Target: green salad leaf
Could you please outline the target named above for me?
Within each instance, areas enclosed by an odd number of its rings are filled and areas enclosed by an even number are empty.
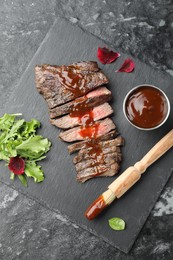
[[[30,163],[26,163],[25,172],[28,178],[29,177],[33,177],[35,182],[39,182],[43,181],[44,177],[42,169],[41,171],[41,166],[36,165],[36,163],[34,162],[28,162]]]
[[[43,170],[41,170],[41,166],[37,165],[37,161],[39,161],[45,158],[45,154],[50,150],[51,143],[48,139],[36,134],[37,129],[40,127],[40,122],[35,119],[31,119],[31,121],[27,122],[23,119],[16,119],[23,114],[4,114],[4,116],[0,118],[0,160],[6,161],[9,168],[11,172],[11,176],[10,179],[14,179],[16,174],[24,186],[27,186],[27,177],[33,177],[35,182],[40,182],[44,180]],[[14,158],[18,158],[18,163],[17,167],[19,167],[19,158],[25,159],[23,165],[24,163],[24,172],[17,169],[15,173],[15,162]],[[11,166],[13,170],[10,169],[10,160],[14,160],[11,162],[12,166]]]
[[[114,230],[124,230],[125,228],[125,221],[123,219],[119,218],[115,217],[117,218],[112,218],[108,220],[109,226]]]
[[[22,174],[23,175],[18,175],[19,180],[20,180],[23,185],[23,186],[27,187],[27,183],[26,176]]]
[[[41,127],[40,126],[40,122],[38,120],[34,119],[33,118],[30,122],[26,122],[24,123],[22,128],[20,129],[21,133],[21,136],[27,138],[32,134],[36,133],[37,128]]]
[[[15,117],[18,116],[23,115],[21,114],[3,114],[5,115],[1,118],[0,119],[0,130],[5,130],[7,131],[12,127],[15,120]]]

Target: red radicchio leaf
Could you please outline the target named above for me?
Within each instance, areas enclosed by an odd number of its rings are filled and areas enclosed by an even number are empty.
[[[135,65],[134,61],[130,59],[126,59],[120,68],[121,69],[119,69],[116,71],[114,72],[124,72],[129,73],[133,71],[135,67]]]
[[[103,64],[109,64],[113,62],[119,57],[120,57],[120,53],[116,52],[114,52],[110,50],[109,49],[104,47],[105,48],[100,48],[99,46],[97,53],[97,57],[99,61]]]
[[[24,173],[25,166],[25,162],[24,159],[18,156],[14,157],[11,157],[10,160],[9,165],[8,163],[9,170],[15,174],[18,174],[19,175]]]

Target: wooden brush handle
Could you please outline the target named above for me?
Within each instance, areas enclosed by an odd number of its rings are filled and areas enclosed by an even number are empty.
[[[145,172],[148,167],[158,159],[165,153],[173,146],[173,128],[169,133],[164,136],[151,150],[138,162],[133,166],[141,173],[141,174]]]
[[[142,173],[144,173],[148,167],[158,159],[173,146],[173,130],[172,130],[160,140],[143,158],[133,166],[128,168],[128,169],[121,174],[114,182],[110,184],[108,188],[114,193],[117,198],[121,197],[125,192],[137,182],[140,178]]]

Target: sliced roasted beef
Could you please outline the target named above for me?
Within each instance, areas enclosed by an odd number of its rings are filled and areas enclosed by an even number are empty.
[[[99,165],[100,164],[112,164],[116,162],[120,163],[122,159],[122,155],[119,153],[116,152],[108,154],[103,154],[103,155],[94,159],[90,159],[90,158],[85,160],[85,159],[75,164],[75,167],[77,172],[83,170],[83,169]]]
[[[62,65],[64,66],[59,66],[47,65],[47,64],[35,67],[36,85],[39,92],[46,99],[49,108],[52,108],[61,105],[78,97],[82,96],[86,94],[90,91],[100,86],[108,83],[108,79],[100,70],[95,62],[92,67],[92,62],[84,62],[82,63],[72,64],[68,66]]]
[[[80,73],[82,70],[84,73],[95,72],[96,72],[100,70],[100,68],[98,66],[97,62],[93,61],[79,61],[81,62],[77,62],[70,65],[68,65],[72,67],[77,70],[75,71],[78,73]],[[65,67],[67,67],[66,65]]]
[[[82,183],[94,177],[111,176],[115,175],[118,171],[120,166],[119,165],[118,163],[113,163],[112,165],[106,164],[92,167],[84,169],[84,170],[78,172],[77,175],[77,180]]]
[[[113,152],[120,152],[120,150],[121,150],[119,146],[116,146],[114,140],[110,140],[112,141],[106,141],[106,144],[102,146],[98,143],[92,143],[91,146],[89,142],[88,145],[89,146],[85,149],[81,149],[78,153],[78,155],[87,156],[87,154],[90,154],[91,157],[94,158],[99,154],[102,152],[104,154],[110,153]],[[99,152],[98,150],[99,148]]]
[[[107,133],[116,128],[116,127],[112,120],[108,118],[106,118],[106,119],[95,122],[95,124],[83,128],[81,127],[74,127],[74,128],[60,133],[59,137],[64,141],[69,142],[77,141],[80,140],[84,140],[88,138],[97,138]]]
[[[50,118],[55,118],[59,116],[67,114],[77,109],[80,109],[84,107],[91,108],[102,104],[108,101],[110,101],[112,96],[110,91],[105,87],[98,87],[98,88],[90,92],[84,96],[83,96],[65,104],[56,107],[50,110]]]
[[[115,146],[120,146],[124,145],[124,138],[122,136],[118,136],[117,138],[110,140],[100,141],[99,143],[101,146],[102,147],[106,148],[114,145]]]
[[[109,148],[102,149],[102,153],[98,155],[94,153],[89,153],[89,151],[85,149],[80,151],[73,159],[73,163],[75,164],[80,162],[84,160],[93,159],[97,159],[98,161],[102,161],[104,157],[103,157],[104,155],[114,153],[114,155],[117,161],[121,161],[122,157],[122,155],[120,151],[120,148],[115,146],[113,146]]]
[[[70,114],[57,119],[51,120],[50,121],[52,124],[60,128],[65,129],[72,128],[78,125],[85,125],[85,123],[87,120],[91,121],[97,121],[106,117],[112,114],[113,113],[113,109],[112,108],[108,103],[104,103],[104,104],[98,106],[90,109],[87,109],[83,111],[78,111],[78,110]]]
[[[68,146],[69,153],[79,151],[73,160],[77,173],[77,179],[79,182],[83,182],[94,177],[108,176],[112,176],[118,172],[122,156],[120,146],[124,144],[124,140],[121,136],[117,137],[118,133],[115,125],[110,118],[102,119],[114,112],[107,102],[111,100],[111,93],[104,85],[108,83],[108,79],[99,68],[96,62],[88,61],[74,63],[68,66],[64,65],[60,66],[47,65],[47,64],[35,67],[36,86],[39,93],[43,95],[48,105],[51,119],[50,122],[60,128],[69,129],[60,133],[59,137],[64,141],[69,142],[80,141]]]
[[[117,136],[118,132],[117,134],[116,130],[114,130],[110,132],[99,138],[95,140],[91,140],[94,142],[99,143],[99,144],[101,147],[109,144],[113,138]],[[79,150],[88,148],[88,140],[84,140],[86,141],[82,141],[74,143],[68,146],[68,150],[70,154],[71,154]],[[115,145],[116,146],[120,146],[124,145],[124,141],[123,137],[119,136],[113,140]]]

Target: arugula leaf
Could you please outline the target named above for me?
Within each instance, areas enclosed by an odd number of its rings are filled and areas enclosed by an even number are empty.
[[[36,132],[37,128],[41,127],[40,126],[40,122],[38,120],[34,119],[33,119],[29,122],[25,122],[24,126],[23,124],[23,129],[21,128],[19,132],[23,138],[24,137],[26,139],[30,137],[28,136],[30,136]]]
[[[16,147],[23,141],[19,140],[9,140],[8,143],[5,144],[5,146],[4,150],[6,150],[7,154],[8,152],[9,157],[13,157],[17,156],[17,152]]]
[[[4,145],[1,145],[0,148],[0,160],[2,160],[8,162],[9,160],[9,155],[7,151],[6,152],[4,147],[3,149]]]
[[[31,159],[36,159],[43,155],[45,153],[50,149],[50,146],[51,144],[47,138],[42,138],[44,137],[38,135],[36,136],[30,137],[30,138],[25,141],[24,141],[19,145],[16,148],[17,151],[20,156],[25,157]]]
[[[11,128],[14,122],[16,116],[19,116],[23,114],[18,113],[20,114],[7,114],[5,113],[3,117],[0,118],[0,130],[7,130],[8,132],[9,128]]]
[[[25,175],[17,175],[22,184],[26,187],[27,187],[27,181]]]
[[[7,133],[5,132],[3,132],[0,136],[0,145],[2,143]]]
[[[36,163],[34,162],[28,162],[26,161],[25,169],[25,173],[27,176],[28,177],[33,177],[35,182],[40,182],[44,180],[43,171],[41,170],[41,166],[36,165]]]
[[[119,218],[112,218],[108,220],[109,224],[110,227],[114,230],[124,230],[125,228],[125,221],[123,219]]]
[[[21,119],[19,120],[14,122],[14,123],[9,132],[6,136],[3,142],[7,141],[9,139],[18,135],[18,129],[23,125],[24,121],[25,120]]]

